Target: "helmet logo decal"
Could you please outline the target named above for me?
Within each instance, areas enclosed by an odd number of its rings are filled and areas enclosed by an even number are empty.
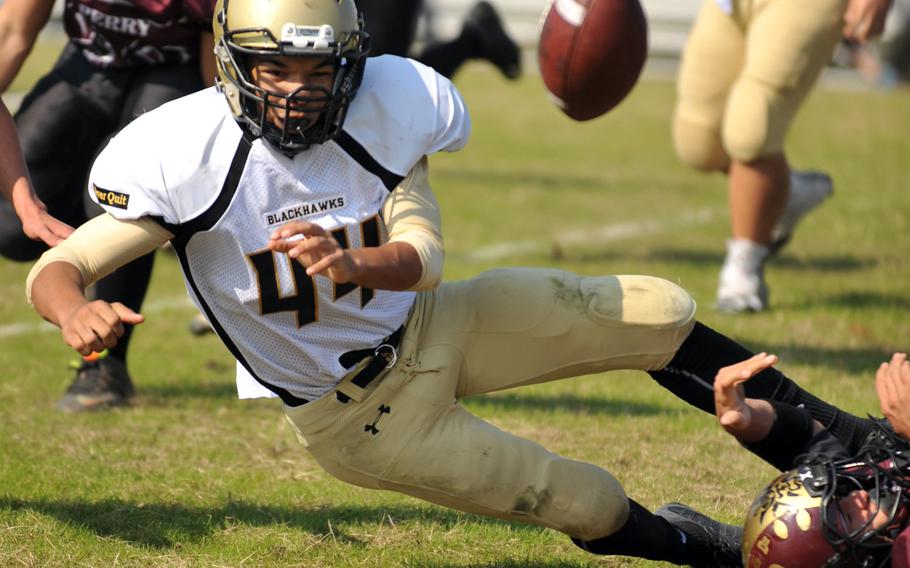
[[[311,48],[316,49],[328,49],[335,40],[335,36],[333,28],[329,25],[315,26],[308,26],[296,25],[293,23],[287,23],[282,26],[280,40],[282,44],[288,44],[299,49]]]
[[[808,531],[811,527],[811,517],[808,512],[802,509],[797,512],[796,521],[797,525],[800,529],[804,531]]]

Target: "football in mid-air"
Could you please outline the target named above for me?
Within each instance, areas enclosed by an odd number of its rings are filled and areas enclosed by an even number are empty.
[[[544,83],[563,112],[573,119],[580,121],[593,119],[612,109],[626,97],[635,84],[643,68],[647,52],[648,35],[645,14],[638,0],[553,0],[545,11],[538,48],[538,62]]]

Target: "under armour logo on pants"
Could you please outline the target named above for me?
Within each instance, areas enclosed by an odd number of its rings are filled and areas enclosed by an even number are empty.
[[[380,432],[375,426],[384,414],[390,414],[391,410],[389,406],[385,405],[380,405],[378,408],[379,413],[372,423],[364,426],[364,431],[370,433],[374,436]]]

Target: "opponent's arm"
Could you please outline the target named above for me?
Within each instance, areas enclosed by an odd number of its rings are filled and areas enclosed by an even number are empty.
[[[746,398],[742,384],[759,372],[774,365],[778,360],[777,356],[764,353],[760,353],[747,360],[720,369],[714,383],[715,408],[718,419],[723,428],[742,442],[754,442],[764,439],[770,431],[775,419],[773,408],[767,400]]]
[[[23,231],[29,238],[43,241],[50,246],[55,246],[72,232],[73,228],[48,214],[46,206],[35,193],[28,177],[26,168],[19,146],[14,122],[5,104],[0,100],[0,193],[10,201],[22,224]]]
[[[390,195],[383,206],[383,216],[389,230],[389,241],[380,246],[351,249],[343,249],[330,233],[316,224],[302,221],[291,222],[273,232],[269,246],[272,251],[284,252],[307,267],[307,274],[324,274],[337,283],[352,283],[375,289],[402,290],[430,288],[437,284],[441,275],[442,257],[442,244],[439,228],[438,206],[429,189],[425,159],[411,171],[407,177]],[[303,235],[305,239],[297,240],[297,235]]]
[[[830,434],[824,431],[822,424],[812,418],[808,411],[778,401],[746,398],[742,384],[757,374],[775,364],[778,360],[776,355],[760,353],[742,362],[723,368],[718,372],[714,385],[716,414],[722,426],[742,443],[744,447],[779,469],[784,470],[793,467],[797,458],[808,451],[824,436],[837,442]]]
[[[18,73],[24,61],[30,52],[40,31],[46,24],[50,16],[54,0],[5,0],[0,6],[0,93],[5,92]]]
[[[120,303],[109,304],[99,300],[88,302],[83,292],[88,285],[134,259],[154,250],[173,236],[151,219],[145,218],[133,221],[120,221],[105,213],[89,221],[76,230],[66,241],[44,253],[29,274],[26,285],[28,299],[42,317],[61,328],[64,341],[83,355],[114,346],[123,333],[123,324],[139,324],[144,318]]]

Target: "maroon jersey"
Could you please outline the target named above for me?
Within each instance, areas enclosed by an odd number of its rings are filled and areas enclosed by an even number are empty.
[[[66,0],[64,11],[65,29],[72,42],[80,47],[88,60],[97,66],[116,68],[185,63],[198,59],[200,31],[211,31],[211,21],[215,0]]]

